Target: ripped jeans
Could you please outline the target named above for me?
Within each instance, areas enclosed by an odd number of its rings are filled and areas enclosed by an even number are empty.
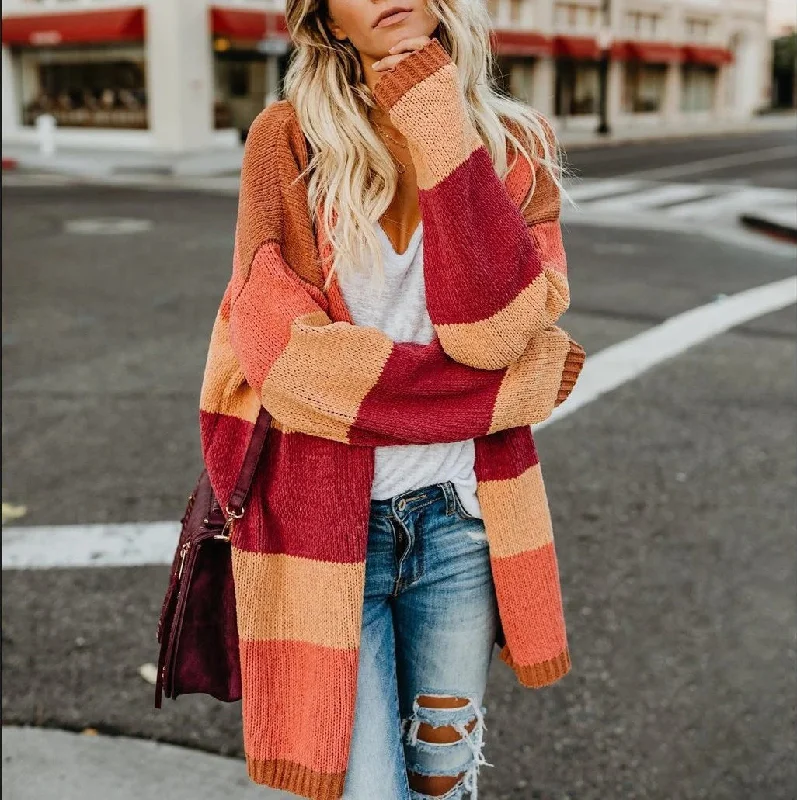
[[[482,701],[498,622],[496,601],[483,522],[466,513],[452,484],[446,483],[408,492],[384,501],[372,501],[366,568],[365,592],[354,729],[343,800],[459,800],[467,793],[476,800],[478,767],[487,763],[482,753],[484,726]],[[416,776],[438,776],[454,784],[440,793],[424,793],[413,788],[408,772]],[[440,735],[429,735],[436,728]]]

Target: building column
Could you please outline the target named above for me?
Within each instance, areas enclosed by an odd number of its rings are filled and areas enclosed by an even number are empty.
[[[2,50],[2,134],[3,138],[9,135],[13,135],[19,128],[21,121],[21,107],[22,99],[18,90],[18,83],[10,48],[3,45]]]
[[[204,0],[150,0],[147,10],[147,58],[148,62],[147,89],[149,101],[149,122],[157,150],[174,153],[198,151],[213,147],[213,60],[208,23],[208,6]]]
[[[279,60],[277,55],[268,55],[266,60],[265,81],[266,92],[264,100],[264,108],[279,99]]]
[[[617,60],[611,60],[609,67],[609,71],[607,84],[608,88],[608,103],[607,114],[609,127],[613,129],[620,121],[622,114],[622,97],[624,85],[624,62]]]
[[[512,24],[511,19],[511,4],[510,0],[497,0],[497,11],[495,23],[495,27],[502,28],[511,28]]]
[[[533,67],[531,83],[531,95],[530,102],[534,109],[547,118],[552,118],[554,113],[555,71],[555,59],[551,56],[543,56],[536,60]]]
[[[727,112],[727,106],[726,97],[727,91],[728,69],[728,65],[722,65],[717,69],[714,90],[713,114],[716,119],[725,119]]]
[[[681,64],[676,62],[668,64],[665,83],[665,93],[663,106],[664,114],[663,113],[665,127],[676,127],[681,117],[681,98],[683,89],[682,84],[682,68]]]

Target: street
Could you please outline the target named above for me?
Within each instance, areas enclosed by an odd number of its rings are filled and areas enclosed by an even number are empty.
[[[541,429],[537,436],[553,518],[573,661],[573,672],[553,688],[535,692],[520,688],[509,668],[495,658],[487,698],[486,767],[480,773],[481,800],[792,800],[797,786],[795,632],[795,507],[797,363],[795,306],[785,301],[780,308],[746,320],[679,352]],[[18,518],[3,523],[3,725],[28,725],[156,739],[225,755],[241,755],[240,706],[189,696],[155,711],[153,687],[138,672],[157,658],[155,628],[169,571],[161,558],[119,557],[120,566],[64,565],[53,528],[50,547],[25,549],[25,563],[10,563],[27,527],[81,525],[89,538],[97,524],[177,521],[199,472],[198,399],[210,329],[230,271],[236,198],[229,192],[101,186],[24,176],[4,186],[3,265],[3,500]],[[737,215],[751,205],[797,203],[794,132],[578,150],[570,154],[576,208],[564,215],[573,304],[562,323],[593,357],[698,307],[795,276],[795,248],[740,230]]]
[[[638,143],[626,143],[605,147],[580,148],[572,152],[569,159],[571,168],[578,176],[586,179],[609,178],[630,174],[637,175],[659,173],[661,179],[671,180],[675,176],[686,182],[705,182],[791,189],[797,189],[797,173],[793,165],[797,143],[793,129],[752,135],[725,135],[717,137]]]

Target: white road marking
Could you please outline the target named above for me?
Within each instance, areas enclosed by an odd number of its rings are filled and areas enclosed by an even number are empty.
[[[642,183],[638,180],[624,180],[606,179],[604,180],[597,180],[586,183],[579,183],[573,186],[567,185],[566,187],[568,195],[575,203],[586,202],[590,201],[596,198],[609,196],[638,188]]]
[[[708,221],[704,219],[679,219],[667,213],[670,209],[634,214],[630,212],[623,215],[621,227],[625,230],[635,230],[669,232],[699,236],[716,240],[726,246],[731,245],[746,249],[752,253],[761,253],[794,261],[795,251],[794,244],[750,231],[738,224],[738,216],[729,215],[730,219],[719,217]],[[596,227],[618,230],[618,216],[616,212],[604,214],[582,214],[571,208],[563,207],[562,222],[566,230],[569,222]],[[752,261],[751,265],[754,269],[756,262]]]
[[[107,524],[4,527],[2,533],[2,568],[90,567],[135,566],[150,564],[169,564],[172,560],[180,527],[177,521],[167,522]]]
[[[27,507],[23,505],[15,505],[10,503],[2,502],[2,524],[21,518],[27,514]]]
[[[590,203],[590,211],[601,213],[609,211],[621,211],[628,208],[638,209],[651,209],[663,204],[673,204],[705,196],[713,191],[710,186],[698,184],[664,184],[636,192],[630,196],[610,197]]]
[[[792,144],[774,147],[764,150],[732,154],[693,161],[671,166],[638,171],[623,174],[617,179],[636,178],[643,178],[649,180],[670,180],[674,178],[692,177],[697,173],[714,171],[730,167],[746,165],[780,159],[789,156],[797,156],[797,147]]]
[[[614,255],[631,256],[639,254],[645,251],[645,247],[635,244],[624,242],[602,242],[596,241],[591,246],[592,252],[596,254],[605,255]]]
[[[549,420],[534,427],[538,430],[563,418],[658,365],[713,337],[758,317],[797,303],[797,276],[744,291],[687,311],[631,338],[612,346],[589,358],[575,389],[568,401],[557,409]],[[168,565],[172,562],[180,525],[175,521],[166,522],[92,525],[19,527],[5,527],[2,532],[2,569],[31,569],[65,567]]]
[[[564,404],[556,409],[550,418],[534,428],[539,429],[560,420],[654,367],[711,338],[758,317],[780,310],[797,302],[797,276],[784,279],[728,296],[723,296],[711,303],[689,310],[637,335],[609,347],[588,359],[572,394]]]
[[[735,187],[733,191],[720,196],[710,197],[667,209],[667,213],[676,218],[694,221],[698,219],[705,220],[715,219],[720,216],[729,214],[734,215],[742,212],[759,210],[763,207],[781,203],[788,198],[797,204],[797,197],[794,192],[788,193],[783,190],[750,187],[744,188]]]
[[[562,214],[563,221],[576,220],[594,224],[610,223],[616,225],[618,215],[623,216],[623,225],[632,226],[641,220],[644,227],[657,228],[675,223],[675,230],[693,230],[711,235],[713,228],[706,223],[715,222],[725,232],[740,228],[739,217],[741,213],[784,206],[797,207],[797,191],[785,189],[734,185],[726,182],[717,184],[677,183],[660,184],[643,180],[597,180],[578,185],[569,192],[573,203],[563,205]]]
[[[126,235],[146,232],[152,228],[153,224],[151,220],[145,219],[105,217],[107,218],[90,218],[69,220],[64,223],[65,233],[81,235]]]

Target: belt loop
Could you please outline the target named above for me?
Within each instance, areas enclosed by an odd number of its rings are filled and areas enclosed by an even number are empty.
[[[456,510],[456,502],[454,494],[455,489],[452,483],[449,481],[441,484],[446,503],[446,515],[450,516],[454,514]]]

